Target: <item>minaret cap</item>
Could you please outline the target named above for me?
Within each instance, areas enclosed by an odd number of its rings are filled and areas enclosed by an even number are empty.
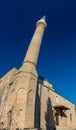
[[[44,25],[45,29],[47,27],[46,20],[46,16],[44,16],[39,20],[37,21],[36,26],[37,26],[41,25],[39,24]]]

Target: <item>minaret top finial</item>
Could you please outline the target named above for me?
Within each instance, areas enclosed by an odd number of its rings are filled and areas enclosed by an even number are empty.
[[[46,16],[45,15],[42,17],[45,21],[46,20]]]

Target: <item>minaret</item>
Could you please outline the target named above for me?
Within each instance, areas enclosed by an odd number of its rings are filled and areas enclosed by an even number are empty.
[[[16,99],[15,103],[16,101],[16,109],[18,112],[16,113],[20,113],[17,117],[17,123],[16,121],[17,127],[22,128],[34,128],[35,124],[34,125],[35,113],[35,101],[36,95],[37,83],[38,75],[36,71],[36,67],[38,59],[38,57],[40,49],[42,39],[45,29],[47,25],[46,24],[45,17],[44,17],[42,18],[38,21],[37,21],[36,25],[36,29],[34,33],[33,37],[31,41],[25,57],[24,60],[24,61],[21,67],[16,75],[16,86],[17,90],[16,90],[17,92]],[[20,111],[22,112],[19,112]]]
[[[37,64],[39,52],[41,44],[42,39],[46,26],[47,26],[45,20],[45,16],[42,18],[38,21],[37,21],[36,25],[36,29],[32,39],[30,43],[30,45],[26,54],[24,61],[24,63],[27,62],[34,64],[36,67]]]
[[[24,60],[22,67],[25,72],[25,68],[27,68],[26,71],[30,71],[35,74],[36,74],[36,67],[38,59],[40,49],[41,43],[45,29],[47,25],[45,20],[45,16],[43,17],[38,21],[37,21],[36,25],[36,29],[33,36],[29,46],[25,57]]]

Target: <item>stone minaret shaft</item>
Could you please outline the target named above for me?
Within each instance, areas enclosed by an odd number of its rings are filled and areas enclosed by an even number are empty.
[[[24,60],[24,62],[29,62],[35,65],[36,67],[37,64],[39,52],[40,48],[43,35],[44,31],[46,27],[45,17],[43,17],[43,18],[39,20],[36,24],[36,29],[32,39],[30,45],[26,54],[26,56]]]
[[[38,59],[39,52],[41,44],[42,39],[46,26],[45,18],[44,17],[40,19],[36,24],[36,29],[30,44],[28,49],[23,63],[21,67],[16,75],[16,86],[14,86],[18,89],[15,91],[17,91],[16,106],[17,111],[20,111],[21,110],[20,114],[17,119],[17,124],[16,122],[17,126],[15,127],[26,128],[34,128],[35,124],[35,120],[34,122],[35,116],[35,105],[36,91],[37,85],[38,75],[36,71],[36,67]]]

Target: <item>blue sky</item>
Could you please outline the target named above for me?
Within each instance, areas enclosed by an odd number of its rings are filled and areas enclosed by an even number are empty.
[[[20,67],[22,63],[27,49],[35,29],[35,25],[36,21],[40,19],[43,15],[46,15],[47,27],[42,43],[37,68],[38,73],[43,76],[50,82],[53,84],[56,91],[58,93],[71,101],[76,104],[76,0],[10,0],[3,0],[1,1],[0,2],[0,61],[1,59],[0,66],[0,77],[13,67],[15,66],[19,68]]]

